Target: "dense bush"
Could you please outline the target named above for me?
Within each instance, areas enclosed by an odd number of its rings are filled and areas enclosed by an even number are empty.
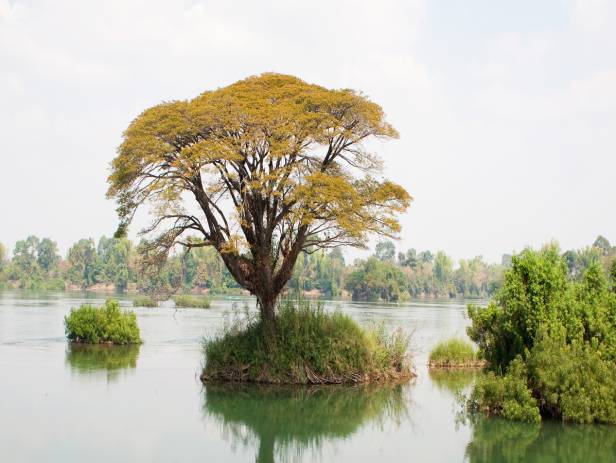
[[[542,405],[542,414],[580,423],[609,423],[616,424],[616,364],[605,356],[598,344],[580,341],[567,342],[563,332],[550,335],[545,334],[536,342],[528,359],[529,377],[529,385],[535,390]]]
[[[210,308],[210,302],[207,298],[188,295],[179,295],[174,298],[175,306],[185,308]]]
[[[486,375],[479,378],[468,401],[467,405],[471,412],[479,412],[488,416],[501,416],[508,419],[533,422],[541,422],[541,417],[537,402],[528,388],[526,365],[520,359],[516,359],[511,364],[506,375],[502,376],[490,372]]]
[[[136,307],[157,307],[158,305],[158,301],[152,297],[151,296],[143,295],[138,295],[140,296],[136,296],[133,300],[133,306]]]
[[[475,349],[471,343],[463,339],[456,338],[452,338],[438,343],[430,353],[429,358],[429,365],[436,367],[453,367],[478,366],[482,364],[481,358],[479,358]]]
[[[103,307],[95,307],[83,304],[79,309],[74,309],[64,318],[66,335],[70,341],[93,344],[104,343],[122,344],[137,343],[141,342],[139,330],[134,312],[122,312],[119,307],[118,300],[108,299]]]
[[[494,372],[478,385],[469,403],[471,408],[509,418],[535,420],[529,408],[528,392],[536,402],[537,412],[543,416],[584,423],[593,422],[616,423],[616,296],[609,291],[603,268],[597,263],[590,264],[579,283],[567,279],[565,259],[560,256],[556,247],[552,246],[539,251],[526,250],[512,259],[512,266],[505,276],[503,287],[493,302],[486,308],[468,307],[472,324],[468,334],[478,345]]]
[[[239,322],[217,339],[204,341],[205,366],[202,377],[203,381],[215,379],[272,383],[324,383],[365,382],[393,378],[407,378],[411,376],[411,370],[406,357],[408,338],[400,332],[389,336],[381,325],[372,329],[364,329],[348,316],[339,312],[327,313],[320,306],[312,308],[309,302],[295,303],[288,301],[279,306],[276,318],[276,334],[269,334],[260,319],[249,319],[243,323]]]

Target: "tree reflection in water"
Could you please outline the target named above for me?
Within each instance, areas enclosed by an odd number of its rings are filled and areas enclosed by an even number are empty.
[[[354,433],[363,425],[370,423],[382,424],[391,420],[397,423],[408,415],[407,408],[406,386],[401,384],[348,386],[328,386],[310,387],[209,384],[205,387],[203,411],[206,416],[213,418],[222,424],[225,433],[234,444],[247,445],[254,443],[258,446],[256,461],[260,463],[273,463],[276,455],[283,461],[299,460],[307,449],[316,454],[326,440],[346,438]]]

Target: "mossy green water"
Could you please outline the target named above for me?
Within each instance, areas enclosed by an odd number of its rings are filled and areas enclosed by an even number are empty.
[[[241,445],[256,439],[258,448],[256,462],[268,463],[276,461],[275,450],[286,455],[292,454],[300,455],[306,451],[318,449],[325,440],[347,438],[356,432],[362,425],[383,420],[400,420],[408,414],[404,384],[338,385],[301,387],[246,384],[216,384],[206,384],[203,409],[205,415],[219,421],[225,430],[225,434]]]
[[[87,344],[69,343],[67,347],[65,358],[66,363],[70,366],[71,370],[85,375],[100,372],[106,373],[108,381],[115,381],[119,376],[122,371],[134,369],[136,368],[141,346],[140,344],[113,345],[101,344]]]

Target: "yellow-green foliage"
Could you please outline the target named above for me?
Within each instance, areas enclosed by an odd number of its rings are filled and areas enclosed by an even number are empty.
[[[133,306],[136,307],[157,307],[158,305],[158,301],[152,297],[151,296],[143,295],[138,295],[140,296],[136,296],[133,300]]]
[[[403,188],[389,181],[379,182],[369,176],[356,182],[350,174],[333,163],[322,168],[303,162],[284,162],[281,166],[276,160],[295,160],[297,156],[320,158],[310,150],[319,146],[328,147],[335,143],[334,150],[349,148],[349,159],[355,164],[372,169],[380,167],[380,161],[370,153],[361,149],[351,151],[349,147],[360,144],[367,136],[389,138],[398,136],[396,130],[386,122],[381,108],[360,94],[351,90],[329,90],[291,76],[270,73],[246,79],[214,91],[207,91],[192,100],[163,103],[145,111],[133,121],[124,134],[124,140],[112,165],[109,194],[130,208],[136,205],[128,193],[150,196],[165,203],[178,200],[185,186],[182,178],[189,178],[213,163],[235,165],[252,162],[245,146],[263,147],[260,153],[271,159],[275,168],[261,170],[245,182],[244,189],[267,196],[281,196],[283,191],[293,191],[285,198],[294,221],[309,223],[325,216],[347,234],[357,239],[364,237],[365,231],[399,231],[399,223],[392,213],[404,211],[411,199]],[[147,179],[146,173],[163,164],[174,174],[143,182],[140,189],[132,190],[133,185]],[[209,185],[212,195],[223,191],[218,170],[211,170],[217,174]],[[235,248],[232,236],[228,234],[226,241],[231,248]]]
[[[476,351],[472,344],[464,339],[456,338],[452,338],[447,340],[439,342],[430,353],[429,360],[430,366],[447,367],[453,367],[476,366],[482,363],[478,356]]]
[[[276,333],[269,337],[262,320],[253,320],[233,327],[217,339],[204,341],[205,366],[202,380],[223,380],[275,383],[300,383],[305,384],[355,382],[364,382],[395,378],[408,378],[412,375],[406,354],[408,338],[399,332],[389,336],[381,325],[371,329],[364,329],[348,316],[339,312],[327,313],[320,307],[311,307],[309,302],[294,303],[286,300],[279,308],[276,318]]]
[[[383,161],[363,144],[370,139],[396,138],[399,134],[386,120],[382,108],[361,94],[349,89],[333,90],[307,83],[293,76],[269,73],[245,79],[223,88],[205,92],[191,100],[166,102],[145,110],[126,129],[109,177],[108,196],[116,200],[121,221],[120,232],[124,232],[138,207],[145,203],[155,204],[153,225],[147,229],[157,237],[148,246],[150,252],[142,264],[159,266],[176,243],[191,247],[213,246],[223,259],[237,283],[257,296],[268,322],[272,321],[273,303],[290,278],[298,253],[323,245],[365,245],[371,232],[393,237],[401,230],[397,216],[408,208],[412,198],[403,187],[379,176]],[[186,212],[198,206],[200,214],[190,215]],[[183,202],[187,200],[197,201],[188,208]]]
[[[120,311],[118,300],[108,299],[103,307],[96,307],[84,304],[77,309],[71,309],[70,314],[65,317],[65,331],[69,341],[92,344],[105,343],[121,344],[140,343],[141,341],[139,329],[134,312],[126,312]]]
[[[200,297],[188,295],[179,295],[174,298],[175,306],[185,308],[210,308],[210,300],[204,297]]]

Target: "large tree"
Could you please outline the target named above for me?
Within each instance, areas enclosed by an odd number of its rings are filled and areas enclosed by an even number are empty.
[[[155,220],[141,233],[149,237],[150,255],[163,260],[174,246],[214,247],[237,282],[256,296],[265,324],[273,329],[275,301],[290,277],[299,253],[345,245],[364,247],[370,232],[393,237],[400,229],[396,216],[408,207],[411,197],[400,185],[372,176],[380,173],[382,162],[364,143],[373,138],[394,138],[398,136],[379,106],[353,90],[330,90],[290,76],[270,73],[246,79],[214,91],[207,91],[192,100],[161,103],[143,112],[127,128],[112,167],[108,196],[116,200],[121,221],[119,232],[124,232],[140,205],[150,203]]]

